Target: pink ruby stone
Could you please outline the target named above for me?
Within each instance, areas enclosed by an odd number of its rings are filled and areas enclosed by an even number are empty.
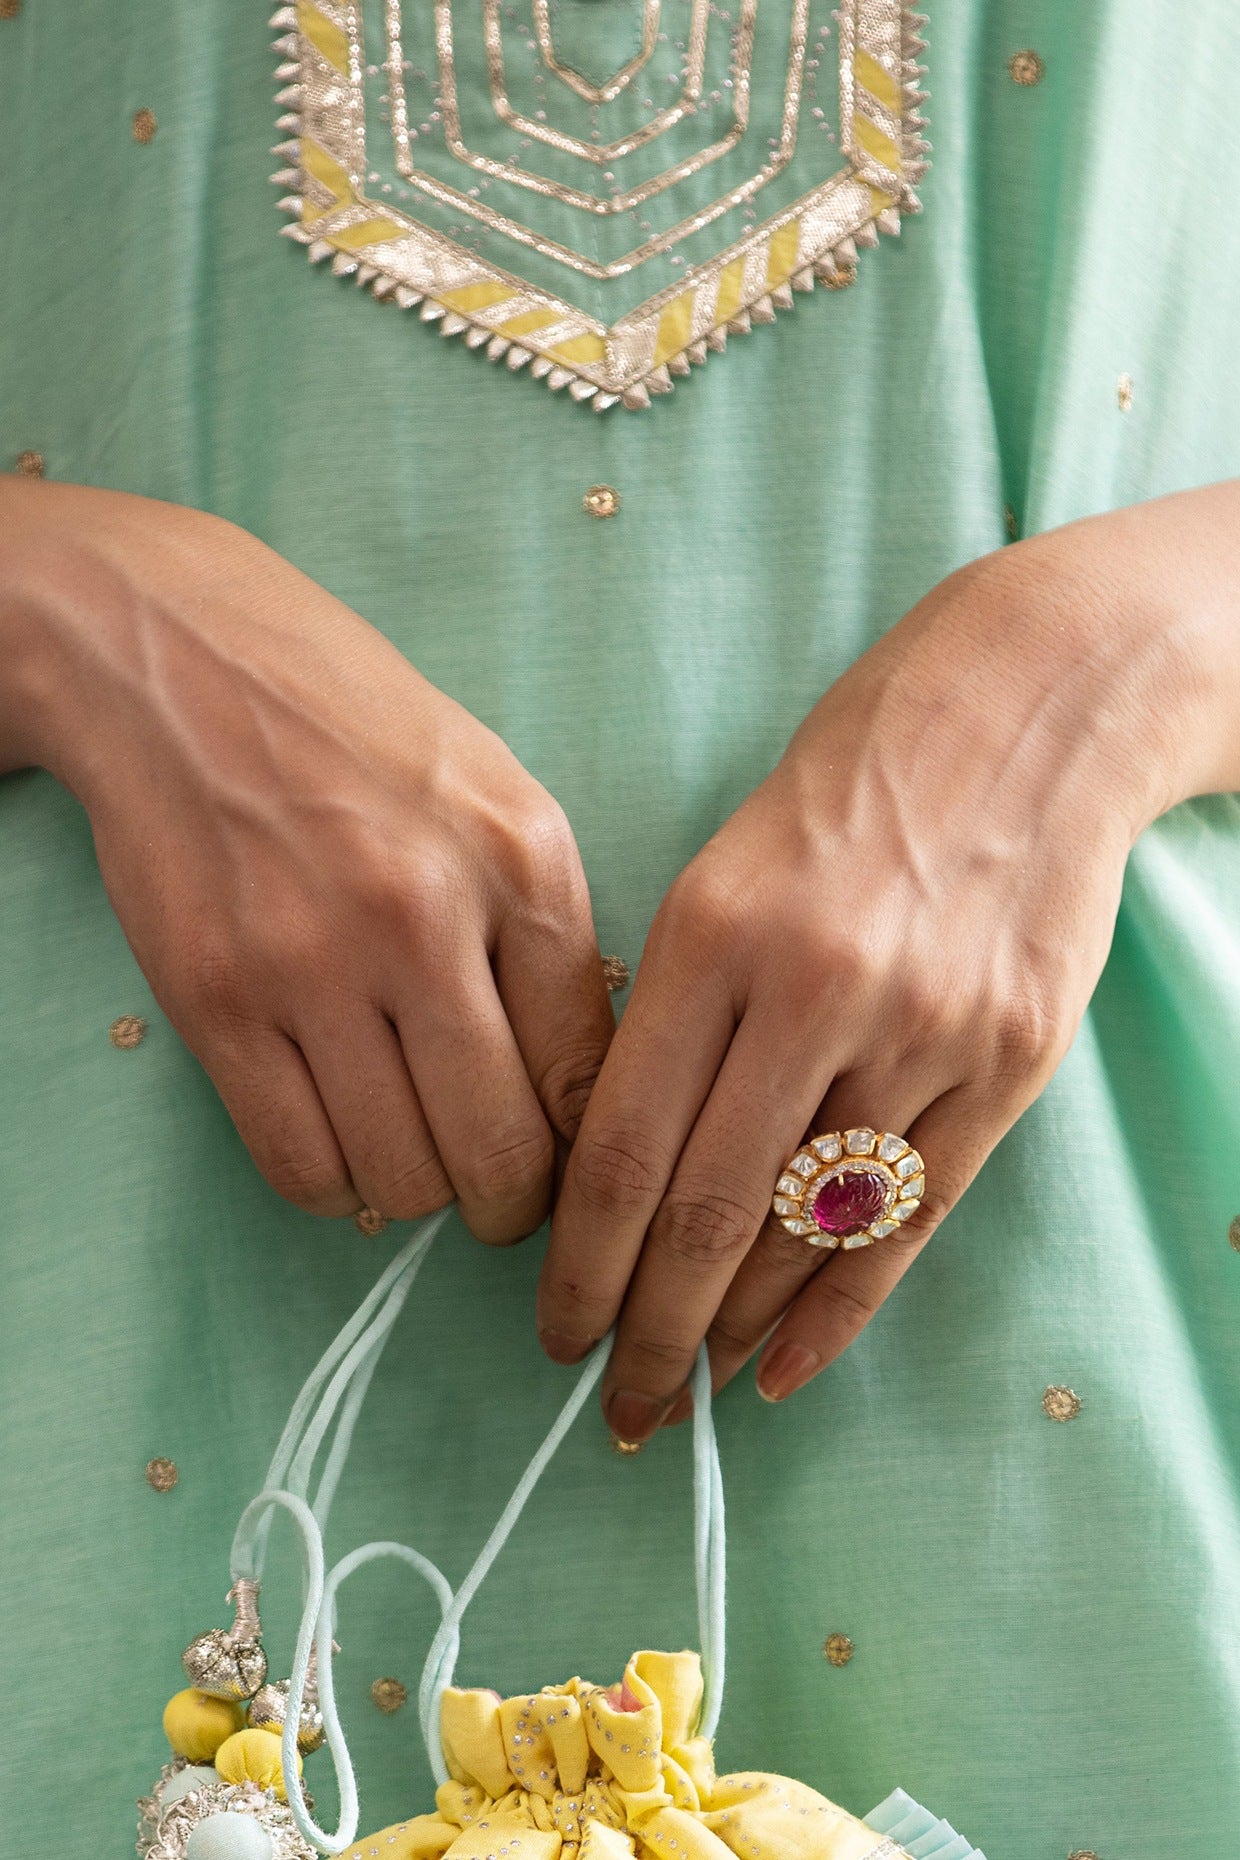
[[[863,1232],[882,1216],[886,1198],[886,1184],[883,1178],[871,1170],[849,1170],[829,1178],[814,1198],[811,1214],[820,1231],[843,1239]]]

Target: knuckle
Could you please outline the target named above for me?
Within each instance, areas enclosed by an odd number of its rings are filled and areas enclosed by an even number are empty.
[[[601,1068],[602,1055],[594,1048],[567,1054],[550,1063],[541,1081],[540,1098],[553,1128],[559,1135],[570,1141],[576,1137]]]
[[[1008,997],[995,1011],[992,1039],[997,1069],[1001,1077],[1022,1081],[1031,1072],[1036,1072],[1061,1049],[1062,1030],[1058,1013],[1033,992]]]
[[[573,1167],[576,1188],[592,1212],[607,1217],[624,1217],[645,1212],[658,1197],[662,1184],[660,1175],[652,1160],[629,1135],[604,1132],[583,1138],[574,1150]]]
[[[485,1203],[506,1204],[525,1200],[547,1181],[553,1165],[553,1144],[549,1130],[541,1120],[512,1127],[475,1151],[466,1165],[467,1186],[470,1198]]]
[[[737,1202],[717,1193],[708,1192],[695,1196],[669,1196],[660,1213],[657,1225],[657,1239],[666,1252],[683,1265],[708,1267],[731,1262],[743,1254],[752,1242],[759,1223]]]
[[[624,1338],[625,1379],[642,1388],[649,1382],[659,1387],[679,1384],[692,1361],[693,1351],[683,1338],[667,1332],[645,1328]]]
[[[748,1357],[760,1342],[765,1327],[751,1323],[747,1325],[721,1310],[713,1320],[707,1332],[706,1341],[713,1355],[717,1354],[731,1361],[735,1359]]]
[[[887,968],[879,949],[848,926],[813,917],[790,926],[786,939],[786,967],[782,986],[789,1005],[799,1014],[813,1016],[836,1012],[842,1000],[870,993],[881,985]]]
[[[659,942],[666,940],[686,949],[704,963],[720,959],[734,944],[741,931],[745,908],[735,886],[705,863],[694,863],[675,881],[658,912],[651,934]]]
[[[575,838],[564,810],[549,793],[532,783],[530,791],[514,804],[507,825],[506,835],[508,859],[517,881],[518,889],[536,895],[550,882],[562,890],[562,880],[577,878],[579,862]]]
[[[885,1289],[867,1281],[861,1281],[855,1285],[842,1282],[832,1284],[830,1288],[830,1300],[836,1314],[842,1316],[846,1327],[851,1330],[861,1330],[879,1310],[885,1296]]]
[[[384,1177],[368,1202],[392,1219],[405,1220],[416,1219],[440,1209],[453,1199],[453,1191],[437,1154],[429,1153],[398,1166]]]
[[[898,1249],[913,1253],[919,1251],[930,1232],[937,1228],[954,1206],[957,1198],[954,1194],[928,1185],[922,1196],[920,1204],[915,1214],[903,1229],[887,1238],[896,1243]]]
[[[286,1200],[309,1213],[335,1214],[357,1205],[357,1198],[347,1174],[337,1160],[290,1148],[273,1150],[257,1159],[262,1173],[272,1188]]]

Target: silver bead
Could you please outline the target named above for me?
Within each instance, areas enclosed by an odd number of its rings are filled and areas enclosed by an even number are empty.
[[[244,1700],[253,1696],[264,1684],[267,1674],[267,1658],[259,1642],[236,1644],[228,1631],[216,1629],[197,1636],[186,1648],[182,1656],[182,1667],[191,1684],[202,1692],[233,1700]]]
[[[237,1700],[250,1699],[263,1685],[267,1676],[267,1660],[261,1645],[261,1629],[257,1606],[259,1584],[239,1577],[228,1597],[235,1603],[235,1617],[230,1630],[212,1630],[196,1637],[182,1654],[182,1667],[193,1686],[212,1695]]]
[[[251,1698],[247,1711],[247,1722],[251,1728],[282,1728],[286,1720],[290,1682],[286,1679],[263,1685]],[[308,1687],[302,1705],[297,1741],[300,1753],[304,1756],[312,1754],[323,1746],[325,1739],[325,1728],[321,1712]]]

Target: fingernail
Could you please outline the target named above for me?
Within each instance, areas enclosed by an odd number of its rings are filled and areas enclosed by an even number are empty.
[[[777,1403],[787,1398],[811,1378],[822,1366],[820,1357],[804,1345],[790,1341],[779,1344],[760,1362],[757,1373],[757,1389],[761,1397],[768,1402]]]
[[[636,1392],[621,1389],[614,1392],[607,1403],[606,1418],[613,1435],[628,1446],[644,1443],[657,1428],[669,1405],[667,1401]]]
[[[562,1365],[572,1365],[581,1361],[592,1347],[593,1340],[583,1340],[555,1330],[541,1330],[540,1335],[541,1343],[547,1355],[555,1362]]]

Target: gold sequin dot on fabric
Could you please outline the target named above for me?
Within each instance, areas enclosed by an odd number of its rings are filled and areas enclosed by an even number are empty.
[[[168,1457],[158,1456],[148,1462],[145,1469],[145,1477],[148,1484],[154,1491],[162,1493],[172,1490],[178,1484],[179,1472],[175,1462]]]
[[[0,0],[0,20],[10,20],[16,18],[21,10],[21,0]]]
[[[839,1633],[832,1633],[825,1642],[823,1651],[828,1662],[835,1667],[843,1667],[851,1661],[855,1652],[854,1644],[849,1636]]]
[[[45,460],[42,454],[35,450],[27,449],[19,454],[16,461],[16,470],[19,475],[34,478],[43,478],[45,471]]]
[[[602,967],[605,984],[609,992],[618,992],[627,986],[630,980],[630,970],[623,958],[613,955],[602,957]]]
[[[389,1225],[388,1217],[376,1210],[368,1207],[359,1211],[354,1217],[354,1223],[359,1232],[368,1238],[380,1235]]]
[[[1068,1856],[1068,1860],[1099,1860],[1098,1854],[1092,1850],[1074,1850],[1074,1852]]]
[[[641,1452],[644,1444],[643,1442],[625,1440],[613,1435],[611,1444],[614,1452],[623,1457],[631,1457]]]
[[[1045,1391],[1042,1398],[1042,1406],[1047,1417],[1057,1422],[1067,1422],[1073,1420],[1080,1414],[1082,1405],[1080,1397],[1071,1388],[1060,1385],[1051,1385]]]
[[[1040,55],[1032,49],[1022,49],[1012,54],[1008,61],[1008,71],[1013,81],[1023,87],[1031,87],[1037,85],[1042,79],[1045,73],[1045,64]]]
[[[119,1050],[131,1050],[141,1043],[147,1031],[147,1022],[137,1015],[121,1015],[109,1026],[109,1038],[112,1045]]]
[[[601,519],[613,517],[620,510],[621,500],[620,495],[613,487],[606,485],[594,485],[586,491],[583,498],[583,509],[591,516]]]
[[[1231,1221],[1228,1231],[1228,1240],[1233,1249],[1240,1253],[1240,1214]]]
[[[385,1676],[375,1680],[370,1689],[373,1702],[381,1712],[389,1715],[399,1710],[406,1704],[408,1697],[407,1688],[396,1678]]]
[[[135,111],[131,123],[131,133],[135,142],[142,144],[148,144],[153,140],[158,128],[158,122],[153,112],[148,107],[142,107]]]
[[[1134,388],[1132,377],[1126,373],[1122,373],[1118,378],[1116,392],[1117,404],[1120,411],[1125,413],[1131,410],[1133,404]]]
[[[821,281],[828,290],[841,290],[849,287],[856,282],[857,272],[855,266],[845,265],[837,268],[833,273],[823,276]]]

